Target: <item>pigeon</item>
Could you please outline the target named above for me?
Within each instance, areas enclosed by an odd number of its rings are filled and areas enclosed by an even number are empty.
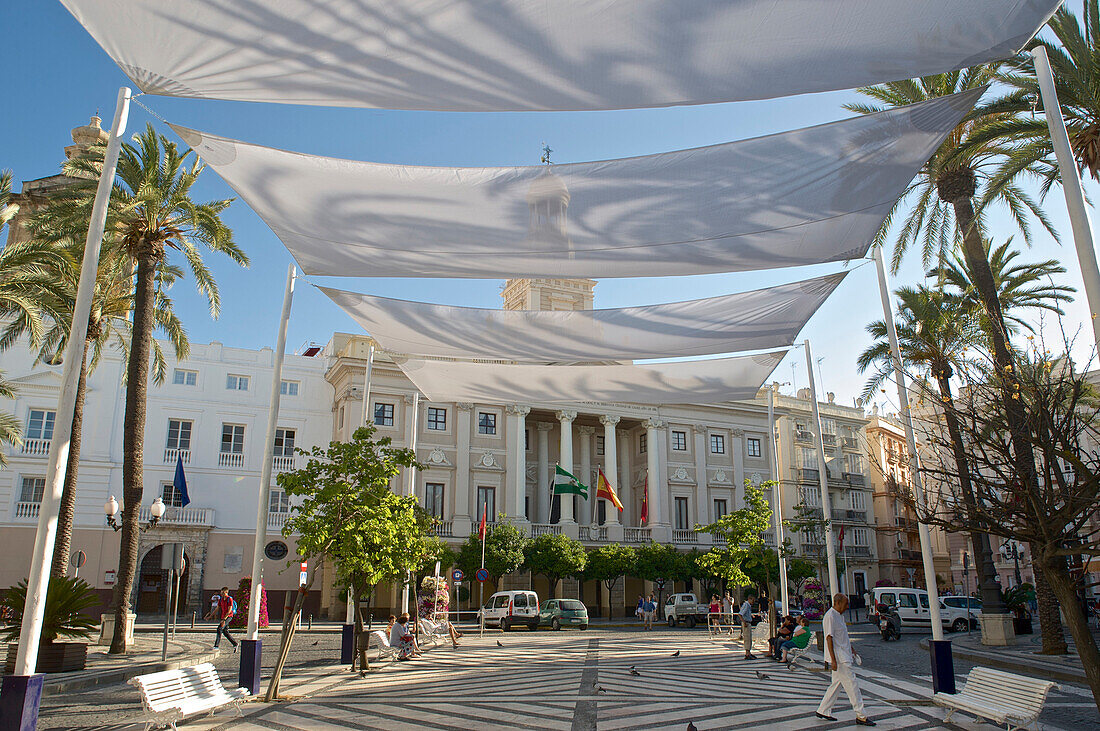
[[[503,643],[497,639],[496,644],[499,647],[504,647]]]
[[[676,657],[680,656],[681,653],[680,650],[678,650],[671,654],[672,657]]]
[[[597,683],[593,683],[593,687],[596,693],[603,693],[608,692],[604,688]]]
[[[313,642],[311,646],[315,646],[319,644],[319,640],[314,642]]]
[[[698,731],[697,727],[692,723],[694,722],[689,721],[686,731]]]
[[[756,669],[755,673],[758,679],[763,680],[769,679],[770,676],[757,670]]]
[[[640,676],[641,674],[632,666],[631,665],[630,671],[630,675],[635,676]]]

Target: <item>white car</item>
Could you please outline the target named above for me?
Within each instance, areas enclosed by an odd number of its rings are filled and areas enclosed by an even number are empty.
[[[962,632],[967,630],[969,624],[969,629],[976,629],[978,625],[978,618],[981,614],[982,603],[980,599],[957,596],[940,597],[941,615],[944,626],[955,632]]]
[[[507,632],[511,627],[520,624],[527,626],[531,630],[537,630],[539,622],[539,599],[534,591],[503,591],[493,594],[479,611],[479,619],[484,618],[485,626],[495,626]]]

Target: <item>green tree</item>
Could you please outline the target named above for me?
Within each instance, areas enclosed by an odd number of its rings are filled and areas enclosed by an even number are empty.
[[[488,527],[486,532],[484,565],[495,585],[502,576],[513,573],[520,569],[524,561],[524,553],[528,540],[519,529],[511,523],[502,520]],[[459,548],[457,564],[466,574],[472,577],[481,564],[481,539],[474,533]]]
[[[583,545],[578,541],[563,534],[545,533],[526,543],[524,554],[524,567],[533,574],[544,576],[549,582],[549,598],[556,598],[556,584],[564,577],[582,574],[585,568],[587,558]]]
[[[584,579],[596,581],[603,585],[606,590],[608,603],[608,618],[613,617],[613,610],[611,598],[614,587],[621,578],[630,572],[631,568],[636,564],[637,559],[636,550],[629,546],[612,543],[599,546],[588,553],[587,564],[584,569]]]
[[[685,560],[685,555],[671,545],[652,542],[636,548],[636,574],[639,578],[657,583],[658,605],[658,619],[663,614],[663,596],[666,582],[673,582],[686,573]]]
[[[284,537],[296,537],[297,553],[311,565],[305,589],[297,594],[292,611],[285,616],[280,651],[267,695],[268,702],[277,696],[280,678],[306,594],[327,558],[334,560],[337,584],[350,588],[355,607],[356,638],[362,633],[361,599],[380,582],[397,580],[424,562],[426,547],[423,537],[431,525],[430,518],[413,497],[397,496],[389,490],[390,481],[404,469],[421,469],[412,450],[392,447],[390,438],[374,439],[374,426],[356,428],[349,442],[331,442],[326,449],[296,450],[309,458],[304,467],[277,475],[277,483],[295,502],[293,513],[283,529]],[[362,668],[366,670],[365,643],[360,642]]]
[[[110,653],[124,653],[124,627],[137,566],[139,534],[138,521],[143,495],[143,455],[150,354],[153,350],[158,274],[170,252],[177,252],[208,302],[211,316],[217,317],[221,304],[217,284],[203,257],[202,248],[225,255],[242,266],[247,266],[247,258],[220,217],[230,203],[229,199],[200,203],[192,200],[192,189],[205,167],[191,150],[183,151],[149,125],[121,148],[105,226],[108,238],[118,238],[135,271],[131,338],[127,365],[123,441],[123,501],[120,555],[114,598],[118,616]],[[86,235],[106,145],[98,145],[65,163],[64,173],[80,180],[50,200],[33,234],[47,240],[82,240]]]
[[[814,538],[814,545],[823,544],[831,521],[825,518],[821,506],[813,506],[801,501],[793,508],[794,517],[784,520],[784,525],[787,530],[802,536],[802,546],[805,553],[810,538]],[[823,585],[828,583],[823,577],[827,575],[826,555],[823,550],[817,550],[814,554],[813,575],[822,580]]]
[[[787,572],[788,581],[796,594],[801,593],[804,583],[809,579],[817,576],[817,570],[813,563],[800,558],[793,558],[788,561]]]
[[[710,573],[737,587],[747,586],[752,582],[745,569],[754,547],[763,544],[762,534],[769,529],[772,516],[772,511],[763,493],[764,489],[777,490],[779,485],[774,481],[767,481],[758,487],[749,480],[745,480],[745,507],[731,512],[712,524],[694,528],[698,532],[707,532],[713,534],[721,545],[715,546],[699,558],[698,564]]]

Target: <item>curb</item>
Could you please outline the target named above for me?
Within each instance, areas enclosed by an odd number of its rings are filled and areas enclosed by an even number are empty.
[[[1058,681],[1085,684],[1087,680],[1084,671],[1077,671],[1066,668],[1060,668],[1041,661],[1011,658],[1007,658],[992,652],[984,652],[952,644],[952,655],[966,660],[977,661],[994,664],[1004,669],[1008,669],[1034,676],[1047,678]],[[919,644],[923,649],[928,650],[928,639],[922,639]]]

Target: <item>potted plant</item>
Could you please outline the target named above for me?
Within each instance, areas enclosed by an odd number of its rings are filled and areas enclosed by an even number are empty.
[[[1007,608],[1015,614],[1014,625],[1016,635],[1033,634],[1032,617],[1029,607],[1031,602],[1035,601],[1035,591],[1033,585],[1026,582],[1003,591],[1002,598]]]
[[[85,612],[100,604],[99,597],[86,581],[79,579],[66,577],[50,579],[46,597],[41,638],[36,668],[38,672],[52,673],[84,670],[87,654],[87,643],[80,641],[58,641],[59,637],[70,640],[85,640],[92,634],[96,626],[95,618]],[[27,580],[23,581],[8,590],[2,602],[4,620],[3,639],[9,643],[5,673],[14,673],[20,631],[27,590]]]

